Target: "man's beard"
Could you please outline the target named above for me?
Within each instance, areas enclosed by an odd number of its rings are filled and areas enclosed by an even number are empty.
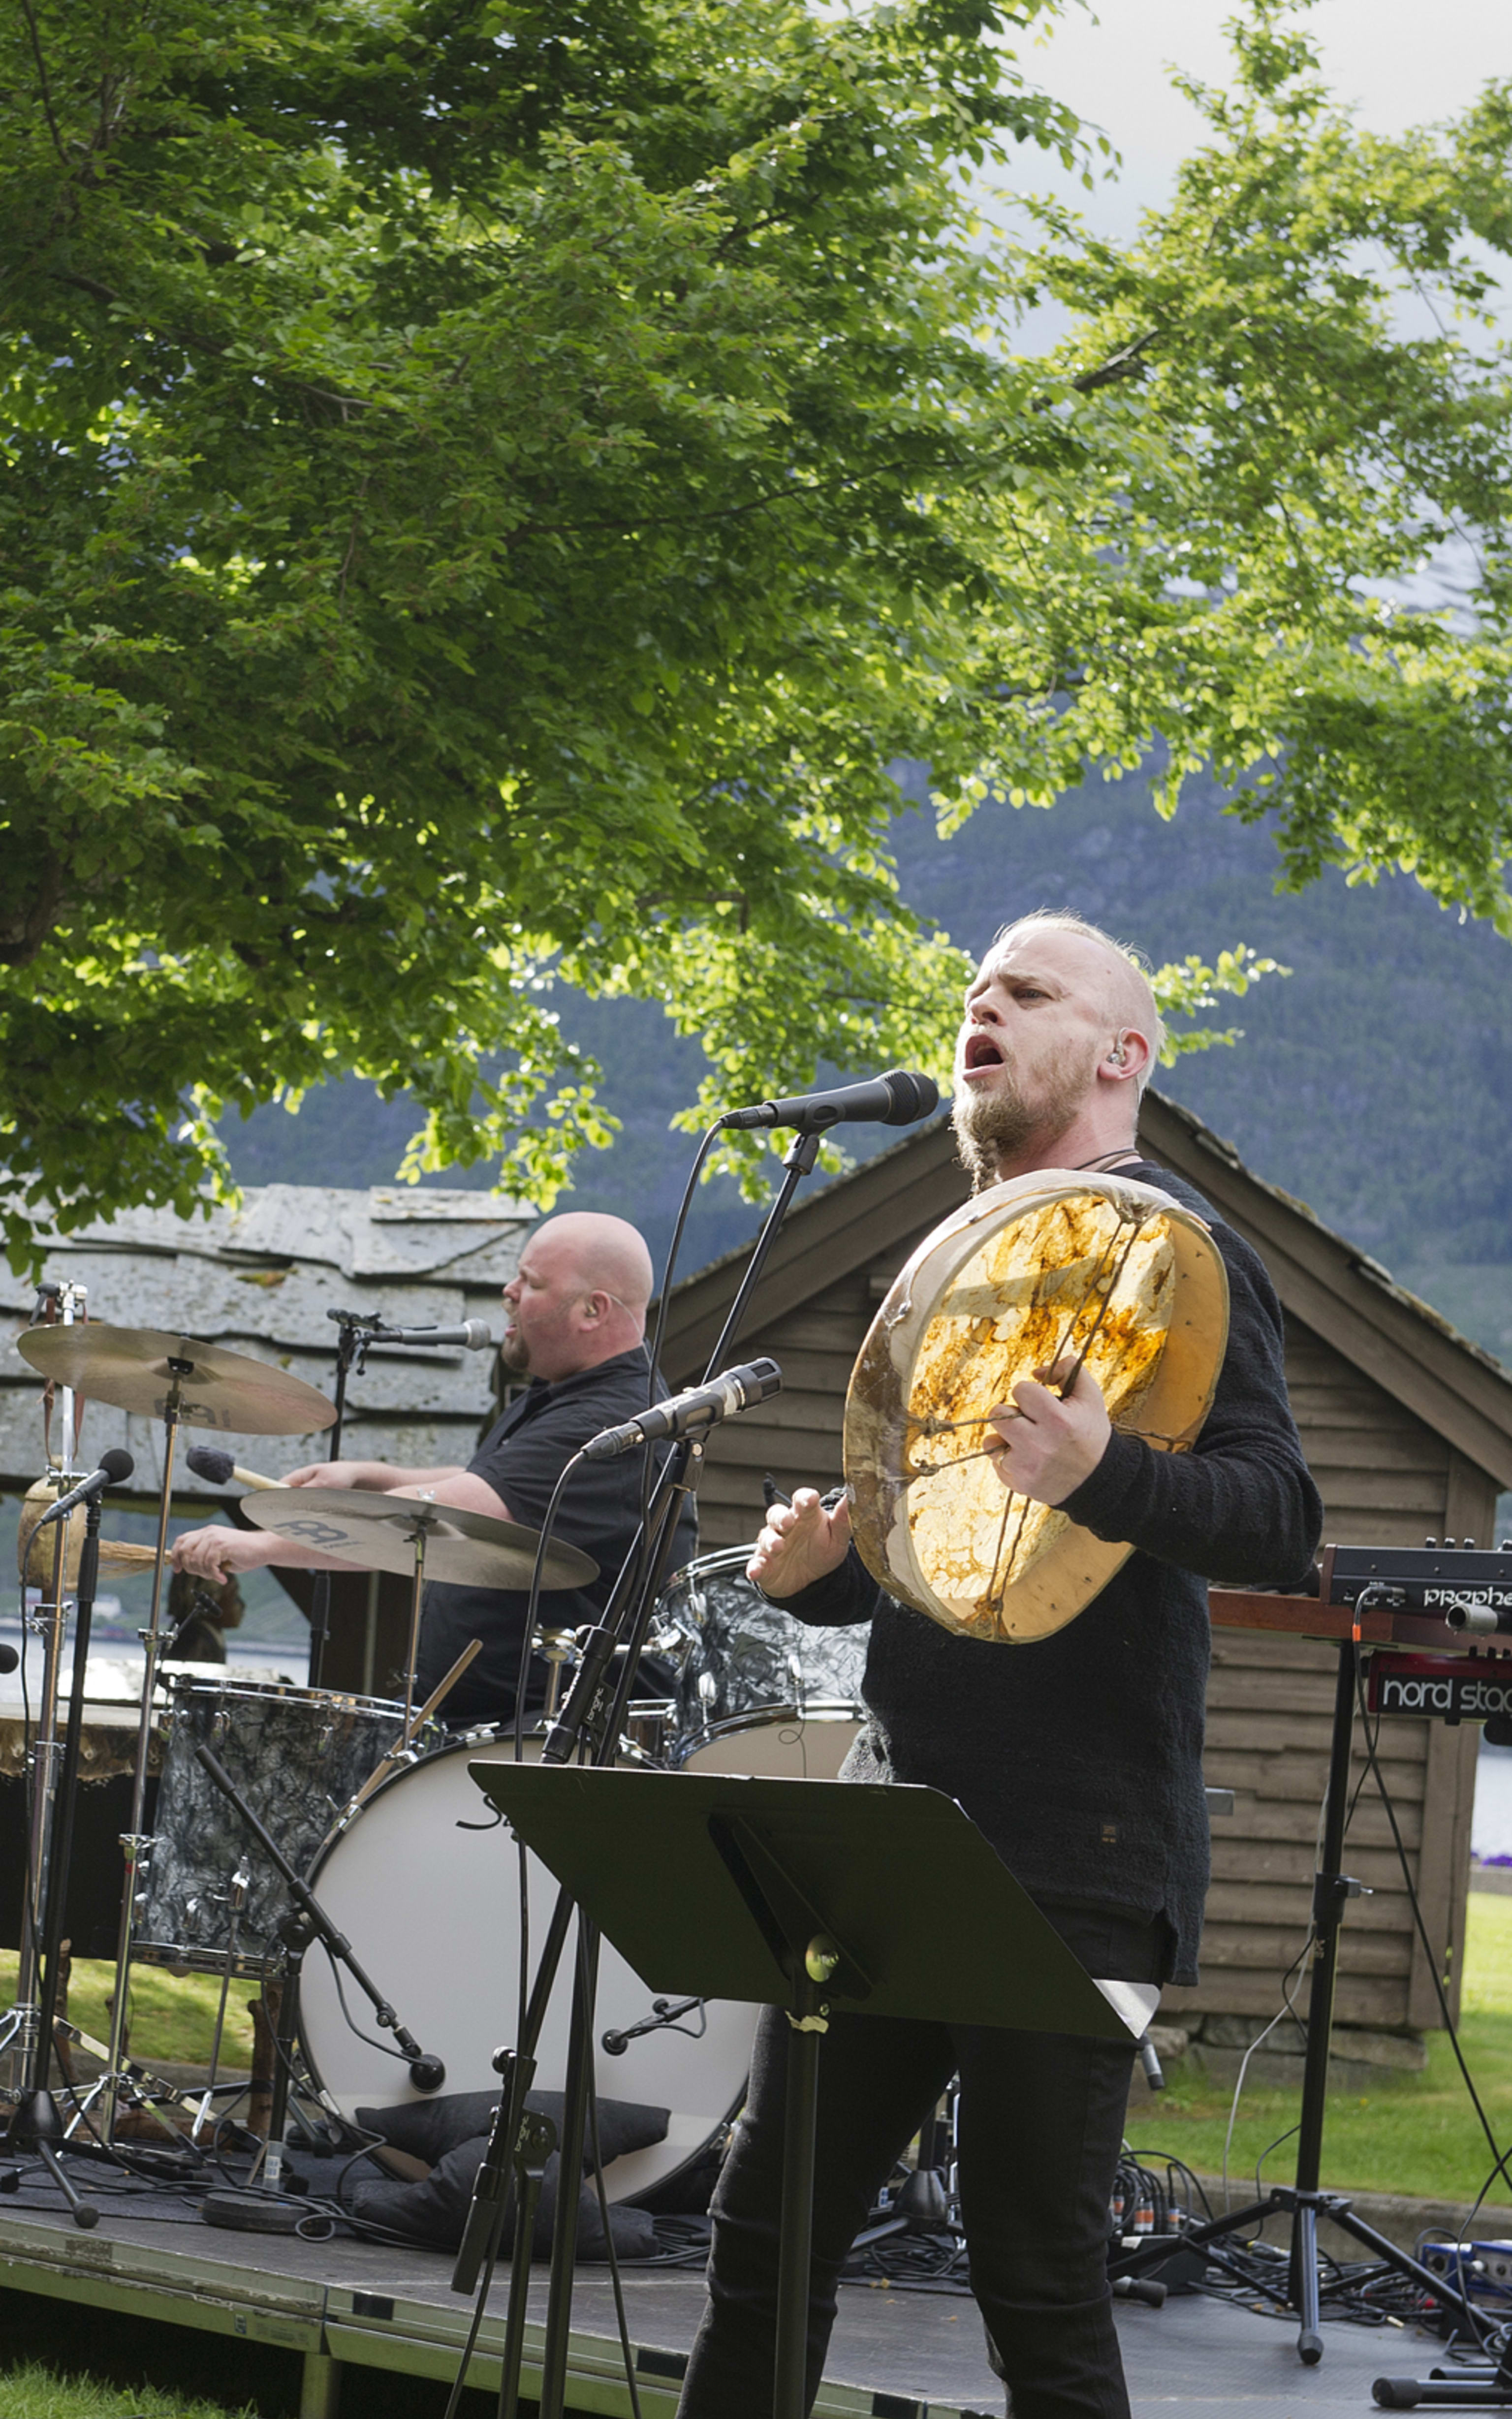
[[[1085,1069],[1063,1067],[1038,1103],[1031,1105],[1018,1085],[1011,1069],[1004,1063],[997,1086],[991,1093],[958,1087],[952,1102],[952,1122],[960,1161],[970,1176],[974,1194],[1002,1181],[1001,1162],[1018,1156],[1038,1135],[1046,1150],[1068,1131],[1086,1100],[1096,1064],[1096,1047],[1089,1049]]]
[[[500,1346],[500,1358],[502,1364],[514,1377],[529,1376],[529,1348],[517,1328],[512,1335],[506,1336]]]

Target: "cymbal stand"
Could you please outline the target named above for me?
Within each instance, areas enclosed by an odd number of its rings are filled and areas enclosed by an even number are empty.
[[[190,2141],[197,2146],[209,2118],[215,2094],[231,1979],[236,1968],[240,1924],[252,1876],[243,1855],[230,1877],[225,1896],[229,1913],[229,1929],[208,2065],[208,2081],[190,2132]]]
[[[66,1598],[66,1576],[69,1521],[63,1520],[54,1530],[52,1579],[42,1604],[28,1617],[24,1575],[22,1579],[23,1656],[28,1634],[40,1635],[43,1650],[41,1689],[31,1757],[28,1841],[15,1999],[0,2024],[0,2053],[14,2059],[13,2088],[23,2096],[46,2087],[50,2053],[39,2012],[40,1944],[46,1920],[53,1839],[64,1747],[57,1731]],[[73,1466],[77,1443],[74,1389],[62,1386],[62,1444],[58,1468],[46,1471],[62,1495],[79,1474]],[[86,1287],[67,1283],[52,1288],[48,1299],[66,1326],[86,1316]]]
[[[416,1509],[418,1516],[409,1541],[413,1544],[415,1556],[405,1680],[404,1732],[408,1734],[412,1718],[424,1595],[425,1543],[428,1530],[437,1521],[434,1507],[417,1502]]]
[[[695,1488],[702,1458],[702,1441],[686,1435],[673,1446],[653,1493],[645,1522],[625,1559],[600,1622],[579,1640],[583,1655],[565,1703],[545,1744],[546,1761],[566,1762],[600,1700],[615,1647],[623,1639],[625,1648],[608,1714],[599,1721],[591,1761],[600,1765],[613,1761],[673,1543],[682,1493]],[[535,2055],[573,1912],[570,1894],[560,1890],[531,1991],[520,2042],[494,2058],[504,2088],[453,2274],[453,2290],[470,2292],[496,2254],[503,2225],[503,2171],[518,2160],[526,2094],[535,2072]],[[573,2178],[581,2171],[592,2071],[596,1933],[581,1919],[559,2146],[561,2176]],[[563,2419],[579,2206],[576,2192],[563,2190],[557,2203],[538,2401],[539,2419]],[[784,1179],[771,1203],[705,1372],[705,1382],[717,1372],[741,1325],[797,1185],[816,1163],[821,1136],[796,1135],[784,1159]],[[518,2378],[526,2300],[520,2285],[528,2259],[517,2228],[516,2273],[512,2279],[503,2359],[503,2379]],[[516,2419],[513,2396],[503,2402],[500,2419]]]
[[[78,1582],[74,1660],[61,1771],[54,1804],[54,1831],[49,1860],[49,1880],[41,1948],[42,1970],[34,2082],[14,2109],[7,2137],[8,2149],[37,2152],[65,2197],[76,2226],[89,2230],[99,2224],[99,2210],[82,2197],[64,2170],[60,2156],[68,2130],[48,2084],[56,2004],[81,1739],[88,1647],[97,1579],[101,1504],[98,1495],[88,1503]]]
[[[121,2093],[131,2082],[125,2066],[130,1980],[139,1885],[153,1841],[144,1831],[155,1690],[160,1661],[162,1593],[177,1432],[181,1417],[184,1382],[193,1375],[193,1362],[169,1358],[170,1386],[160,1406],[164,1430],[163,1465],[148,1626],[141,1634],[145,1664],[128,1832],[121,1836],[125,1872],[116,1965],[116,1979],[106,2072],[100,2083],[101,2134],[106,2145],[113,2145]]]

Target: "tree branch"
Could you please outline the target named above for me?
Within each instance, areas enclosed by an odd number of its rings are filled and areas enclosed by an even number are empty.
[[[43,110],[59,162],[68,170],[69,162],[52,103],[50,82],[42,51],[32,0],[21,0],[39,80]]]

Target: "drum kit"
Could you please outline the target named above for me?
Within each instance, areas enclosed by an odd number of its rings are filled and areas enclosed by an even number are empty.
[[[11,2127],[12,2143],[86,2132],[111,2145],[122,2107],[165,2104],[127,2058],[128,1982],[133,1962],[212,1974],[231,1976],[292,1977],[303,2078],[314,2103],[343,2119],[432,2091],[494,2088],[496,2043],[516,2000],[521,1907],[506,1838],[468,1773],[503,1733],[442,1734],[426,1706],[412,1703],[422,1594],[426,1578],[518,1591],[579,1587],[597,1575],[589,1558],[516,1526],[412,1496],[261,1484],[241,1502],[252,1523],[346,1564],[408,1575],[413,1586],[409,1666],[402,1703],[179,1672],[165,1676],[161,1606],[177,1429],[287,1436],[330,1428],[338,1414],[321,1393],[276,1366],[186,1336],[90,1322],[76,1287],[17,1346],[63,1399],[64,1456],[33,1496],[68,1488],[84,1395],[162,1422],[162,1476],[153,1567],[106,2072],[67,2124]],[[855,1366],[844,1414],[845,1466],[858,1552],[887,1592],[959,1634],[1011,1643],[1047,1636],[1088,1603],[1126,1553],[1004,1488],[989,1467],[992,1414],[1031,1369],[1089,1366],[1119,1425],[1173,1452],[1190,1448],[1207,1412],[1227,1328],[1224,1268],[1205,1226],[1168,1196],[1116,1175],[1020,1179],[981,1194],[926,1239],[887,1294]],[[671,1695],[631,1703],[617,1752],[672,1771],[832,1779],[857,1730],[865,1632],[810,1628],[767,1601],[745,1576],[748,1547],[690,1563],[655,1595],[654,1650],[674,1672]],[[667,2141],[606,2178],[612,2196],[638,2196],[708,2156],[742,2100],[756,2011],[745,2006],[658,2003],[606,1942],[595,2021],[625,2096],[672,2111]],[[52,1996],[39,1973],[55,1961],[67,1862],[69,1768],[58,1729],[63,1631],[82,1511],[22,1545],[24,1572],[42,1563],[44,1670],[34,1753],[28,1910],[16,2005],[0,2031],[22,2113],[47,2102]],[[312,1894],[378,2011],[378,2033],[352,2018],[337,1955],[300,1968],[312,1931],[300,1913]],[[562,2089],[568,2059],[570,1971],[564,1968],[535,2046],[537,2088]],[[413,2035],[368,1980],[356,1959],[398,1971]],[[533,1862],[527,1893],[532,1937],[545,1931],[554,1891]],[[87,1621],[81,1593],[69,1731],[84,1699]],[[149,1759],[157,1733],[162,1766],[151,1837],[146,1832]]]
[[[352,2018],[335,1961],[311,1961],[298,1990],[298,2047],[313,2100],[333,2116],[415,2099],[442,2073],[450,2089],[488,2089],[501,2011],[515,2004],[520,1912],[505,1840],[467,1773],[473,1757],[511,1748],[502,1730],[448,1735],[412,1696],[421,1593],[425,1578],[523,1592],[536,1562],[536,1533],[509,1522],[378,1491],[259,1486],[241,1504],[255,1525],[343,1561],[409,1576],[415,1592],[404,1701],[220,1676],[172,1664],[160,1609],[177,1428],[291,1435],[327,1427],[332,1408],[316,1390],[268,1364],[190,1338],[87,1321],[80,1287],[59,1293],[59,1321],[23,1333],[18,1349],[62,1394],[65,1433],[77,1453],[77,1406],[84,1395],[163,1420],[164,1446],[157,1548],[100,1544],[104,1566],[152,1569],[112,2022],[103,2072],[53,2137],[115,2141],[122,2111],[148,2107],[161,2118],[180,2093],[154,2082],[128,2056],[128,1980],[134,1964],[222,1977],[220,2037],[232,1977],[281,1981],[300,1961],[290,1945],[291,1890],[251,1827],[261,1824],[369,1967],[398,1966],[409,2020],[429,2053],[417,2086],[411,2059]],[[677,1572],[657,1607],[656,1644],[674,1694],[633,1704],[621,1752],[669,1768],[833,1778],[857,1728],[862,1634],[809,1630],[764,1598],[745,1576],[748,1547],[707,1556]],[[622,2094],[671,2110],[666,2141],[617,2163],[608,2188],[625,2199],[702,2162],[739,2107],[755,2012],[734,2005],[661,2012],[631,1968],[605,1949],[598,2011]],[[20,1552],[23,1583],[39,1587],[44,1671],[34,1747],[29,1903],[16,2003],[0,2030],[18,2104],[48,2098],[42,2027],[44,1938],[57,1932],[68,1875],[54,1858],[60,1798],[75,1782],[63,1767],[59,1725],[64,1626],[83,1551],[83,1508],[38,1533],[42,1516],[77,1475],[66,1462],[31,1489]],[[548,2016],[538,2082],[560,2089],[565,2070],[570,1994],[563,1984]],[[575,1548],[550,1546],[543,1573],[548,1587],[582,1587],[597,1567]],[[552,1888],[532,1859],[532,1920],[545,1927]],[[74,1689],[83,1691],[87,1640],[75,1640]],[[152,1758],[162,1764],[148,1833],[148,1780]],[[211,2101],[205,2095],[190,2138],[199,2139]]]

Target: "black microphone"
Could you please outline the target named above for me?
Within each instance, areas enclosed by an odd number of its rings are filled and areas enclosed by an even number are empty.
[[[820,1132],[841,1121],[877,1122],[903,1127],[933,1114],[939,1104],[939,1087],[926,1075],[895,1070],[870,1081],[794,1098],[775,1100],[728,1113],[719,1119],[720,1128],[739,1130],[778,1127],[793,1128],[802,1132]]]
[[[772,1395],[782,1389],[780,1366],[768,1357],[727,1371],[709,1383],[665,1399],[620,1425],[599,1433],[582,1450],[584,1459],[614,1458],[647,1441],[692,1434]]]
[[[0,1643],[0,1673],[8,1674],[19,1669],[21,1656],[17,1649],[8,1643]]]
[[[396,1327],[379,1323],[365,1329],[365,1341],[375,1343],[440,1347],[458,1347],[471,1351],[489,1348],[495,1341],[490,1328],[484,1321],[471,1320],[460,1325],[426,1327]],[[327,1315],[335,1317],[340,1315],[332,1312]]]
[[[123,1449],[114,1447],[104,1454],[97,1470],[53,1505],[38,1523],[38,1531],[65,1517],[73,1509],[130,1477],[134,1470],[134,1457]]]

